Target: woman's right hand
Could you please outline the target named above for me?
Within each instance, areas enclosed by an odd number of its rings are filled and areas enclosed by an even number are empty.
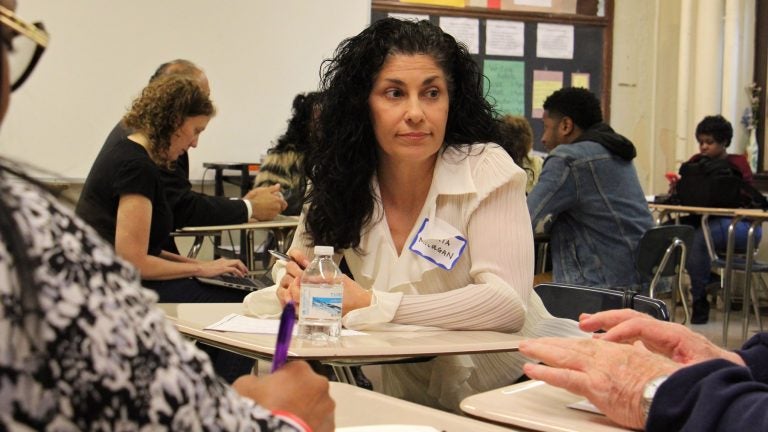
[[[248,270],[244,263],[237,259],[229,259],[221,258],[213,261],[203,261],[199,262],[201,269],[199,276],[208,277],[218,276],[224,274],[229,274],[242,277],[247,274]]]
[[[303,252],[297,249],[290,249],[287,254],[291,257],[291,261],[287,262],[285,266],[286,272],[280,280],[276,294],[282,306],[283,306],[289,301],[293,300],[298,307],[298,298],[300,278],[303,274],[303,270],[311,263]]]

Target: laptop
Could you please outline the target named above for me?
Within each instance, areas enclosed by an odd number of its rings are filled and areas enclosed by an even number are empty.
[[[274,284],[274,282],[266,275],[261,275],[255,278],[242,277],[227,275],[218,275],[220,276],[208,277],[194,277],[199,281],[206,284],[242,290],[251,292],[263,289]]]

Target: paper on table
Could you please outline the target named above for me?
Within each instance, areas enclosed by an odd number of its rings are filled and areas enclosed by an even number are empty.
[[[244,333],[263,334],[277,334],[279,327],[279,320],[275,319],[261,319],[249,317],[238,314],[229,314],[219,321],[204,328],[204,330],[224,331]],[[365,335],[365,333],[346,329],[342,329],[341,336],[354,336]],[[294,334],[296,333],[296,329],[294,329]]]
[[[569,408],[585,411],[597,414],[604,415],[601,411],[586,399],[581,400],[573,403],[566,406]]]

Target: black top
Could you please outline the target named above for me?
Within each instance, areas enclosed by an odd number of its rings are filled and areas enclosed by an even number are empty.
[[[116,218],[120,197],[127,194],[137,194],[147,197],[152,203],[152,220],[150,230],[148,253],[152,255],[159,255],[173,227],[173,214],[166,198],[160,178],[160,169],[151,159],[146,149],[134,141],[124,138],[111,147],[110,151],[100,152],[89,173],[76,207],[76,213],[95,228],[103,238],[115,245]]]
[[[166,198],[173,211],[174,219],[173,229],[190,226],[226,225],[244,223],[248,220],[247,208],[244,202],[238,199],[233,200],[225,197],[211,196],[193,191],[188,178],[189,174],[189,159],[188,154],[184,153],[178,159],[172,171],[163,167],[159,168],[161,181],[165,191]],[[121,141],[131,133],[119,122],[109,134],[99,154],[99,158],[104,153],[109,152]]]

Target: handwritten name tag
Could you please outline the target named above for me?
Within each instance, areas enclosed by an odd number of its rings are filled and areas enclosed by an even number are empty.
[[[431,222],[429,218],[425,218],[422,224],[409,247],[410,250],[427,260],[444,269],[449,270],[453,268],[465,249],[467,241],[461,235],[461,233],[448,223],[436,218]]]

